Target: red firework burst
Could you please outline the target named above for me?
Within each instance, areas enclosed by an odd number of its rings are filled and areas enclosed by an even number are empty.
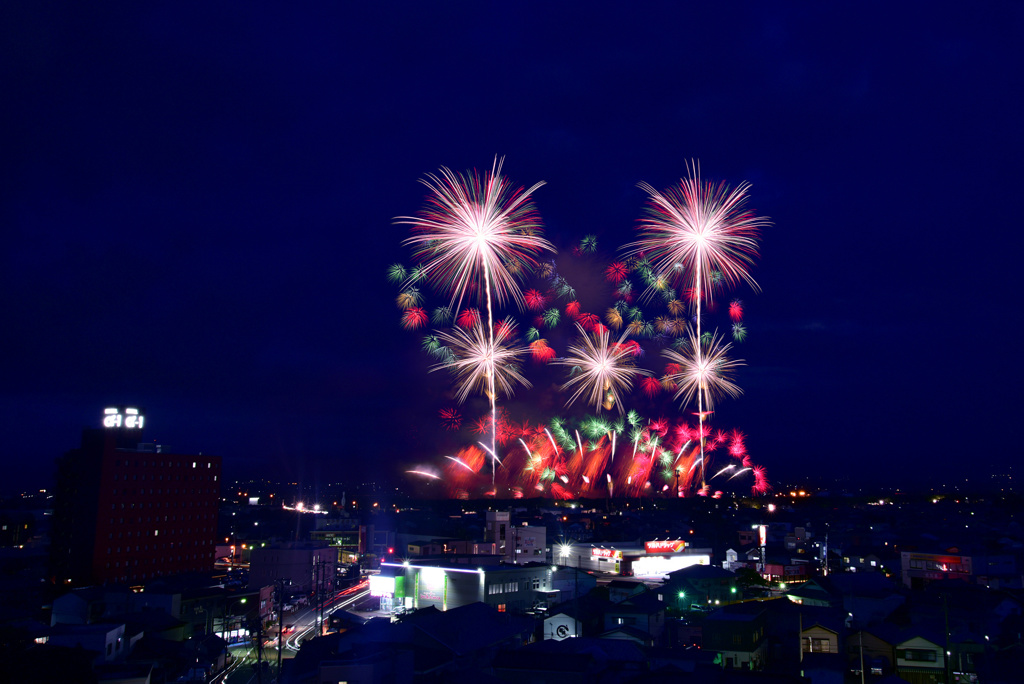
[[[728,450],[731,455],[736,458],[741,458],[746,454],[745,439],[745,434],[741,431],[737,429],[732,431],[730,435],[730,444]]]
[[[500,338],[502,337],[508,339],[516,336],[516,324],[509,319],[504,320],[500,321],[495,325],[495,336]]]
[[[743,305],[741,300],[736,299],[731,302],[729,306],[729,315],[733,322],[740,322],[743,317]]]
[[[668,420],[664,418],[660,418],[651,422],[649,426],[650,431],[658,434],[663,437],[664,437],[668,430],[669,426]]]
[[[577,321],[583,328],[589,332],[594,332],[596,326],[601,325],[599,317],[591,313],[583,313],[578,316]]]
[[[550,347],[544,339],[539,339],[530,344],[530,348],[533,359],[540,363],[547,363],[557,356],[554,349]]]
[[[407,329],[417,329],[426,325],[429,319],[427,312],[422,307],[411,307],[403,313],[401,321],[402,326]]]
[[[462,417],[458,410],[454,408],[441,409],[439,413],[442,423],[446,430],[452,431],[456,431],[460,429],[462,422]]]
[[[491,420],[489,414],[476,420],[472,427],[472,431],[476,434],[482,434],[489,433],[490,431]]]
[[[535,289],[531,289],[524,292],[524,299],[528,308],[533,311],[542,311],[547,301],[546,297],[539,291]]]
[[[623,352],[636,357],[642,356],[643,350],[639,343],[635,340],[630,340],[622,344]]]
[[[662,389],[660,381],[656,378],[652,377],[644,377],[640,383],[641,390],[649,397],[655,397]]]
[[[608,266],[605,272],[605,276],[607,280],[615,284],[621,283],[626,277],[628,273],[628,270],[625,264],[620,262],[614,262]]]
[[[478,309],[472,308],[467,308],[460,312],[456,320],[456,324],[461,327],[468,329],[473,327],[479,323],[480,319],[480,313]]]
[[[569,302],[566,306],[565,311],[566,315],[574,320],[576,320],[580,315],[580,303],[575,300]]]
[[[755,481],[754,485],[752,487],[752,492],[756,494],[765,494],[771,490],[771,486],[767,479],[765,469],[763,466],[754,466],[752,469],[754,475]]]

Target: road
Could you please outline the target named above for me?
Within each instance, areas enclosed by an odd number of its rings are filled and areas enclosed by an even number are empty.
[[[258,681],[251,666],[255,661],[255,652],[252,644],[238,644],[230,648],[235,657],[232,664],[211,680],[213,684],[251,684]],[[285,616],[285,624],[295,626],[294,631],[287,635],[285,641],[285,651],[281,654],[283,659],[293,657],[300,647],[303,640],[316,636],[319,606],[309,606],[294,614]],[[328,621],[329,616],[336,611],[353,607],[369,596],[368,582],[364,582],[356,586],[337,593],[324,603],[324,623]],[[278,638],[274,637],[266,640],[263,655],[264,660],[276,667]],[[265,684],[273,683],[274,677],[264,677]],[[276,625],[272,630],[276,632]]]
[[[285,641],[285,648],[293,653],[298,651],[304,639],[315,637],[316,635],[319,610],[318,606],[311,606],[292,616],[289,623],[295,625],[294,631],[288,635]],[[364,582],[356,586],[338,593],[327,602],[325,602],[324,613],[324,624],[328,621],[330,615],[337,611],[352,607],[361,600],[369,596],[368,582]]]

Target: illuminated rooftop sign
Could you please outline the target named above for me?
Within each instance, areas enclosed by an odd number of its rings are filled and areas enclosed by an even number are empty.
[[[120,408],[104,408],[103,427],[108,428],[143,429],[144,416],[140,414],[139,410],[135,408],[123,408],[123,414]]]
[[[369,587],[370,595],[375,597],[392,596],[395,592],[395,578],[393,577],[378,575],[370,575],[369,580]]]
[[[681,551],[686,547],[686,542],[682,540],[656,540],[654,541],[646,541],[644,545],[646,553],[650,554],[671,553],[676,553]]]
[[[592,557],[607,558],[616,558],[621,559],[622,556],[620,551],[614,549],[602,548],[592,548],[591,553]]]

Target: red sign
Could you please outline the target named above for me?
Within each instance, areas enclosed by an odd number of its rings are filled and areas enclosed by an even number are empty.
[[[674,553],[682,551],[686,547],[686,542],[682,540],[664,540],[662,541],[648,541],[644,544],[646,553]]]
[[[592,548],[591,552],[593,557],[614,558],[617,552],[613,549],[597,548]]]

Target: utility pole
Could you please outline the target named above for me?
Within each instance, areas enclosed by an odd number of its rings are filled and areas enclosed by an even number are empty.
[[[861,684],[865,684],[864,660],[863,641],[863,628],[860,629],[859,636],[860,658],[860,672]]]
[[[946,676],[946,682],[952,683],[952,667],[951,658],[950,635],[949,622],[948,599],[948,593],[943,593],[943,601],[945,628],[945,644],[944,657]]]
[[[256,642],[256,672],[258,684],[262,684],[263,680],[262,673],[263,630],[262,616],[258,614],[255,618],[249,621],[250,628],[255,628]]]
[[[284,593],[284,586],[285,579],[278,579],[278,628],[279,626],[278,639],[277,666],[277,679],[280,679],[281,669],[281,662],[284,645],[283,634]]]
[[[318,587],[321,595],[319,605],[319,628],[317,634],[318,636],[322,636],[324,631],[324,603],[326,600],[326,596],[323,590],[324,581],[327,571],[322,557],[320,557],[321,577]]]

